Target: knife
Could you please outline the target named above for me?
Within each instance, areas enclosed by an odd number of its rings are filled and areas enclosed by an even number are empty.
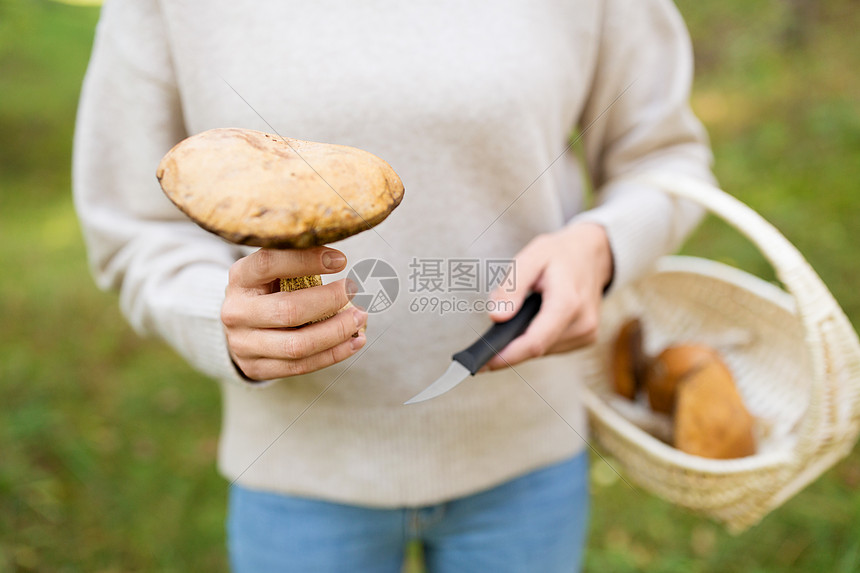
[[[542,297],[540,293],[534,292],[526,298],[517,314],[508,321],[495,324],[489,329],[475,342],[467,348],[453,355],[453,360],[447,371],[428,387],[403,404],[412,404],[432,399],[452,389],[468,377],[476,373],[495,355],[514,339],[524,332],[540,309]]]

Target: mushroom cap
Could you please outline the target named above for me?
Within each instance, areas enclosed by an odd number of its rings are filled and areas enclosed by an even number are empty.
[[[404,188],[400,178],[386,162],[373,154],[353,147],[296,140],[249,129],[219,128],[199,133],[180,142],[163,157],[157,169],[157,177],[167,197],[200,226],[234,243],[271,248],[308,248],[339,240],[368,229],[383,221],[402,199]]]
[[[729,459],[749,456],[755,454],[754,419],[746,408],[734,382],[731,372],[723,362],[714,360],[707,363],[679,386],[675,419],[675,447],[683,452],[703,457],[719,459]]]
[[[722,359],[716,350],[703,344],[680,344],[667,347],[649,364],[645,371],[644,384],[648,393],[649,403],[653,411],[669,414],[675,409],[678,387],[691,375],[712,362],[722,363]]]
[[[644,378],[644,373],[647,366],[647,359],[645,355],[643,344],[643,330],[641,322],[638,318],[633,318],[624,323],[618,333],[612,349],[612,374],[615,391],[620,395],[634,401]]]

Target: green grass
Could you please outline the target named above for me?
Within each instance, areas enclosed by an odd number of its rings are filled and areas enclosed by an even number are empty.
[[[0,571],[226,571],[223,530],[225,485],[213,466],[220,411],[217,385],[194,373],[163,344],[140,340],[118,315],[116,296],[97,292],[87,272],[85,256],[70,199],[70,145],[77,97],[98,11],[37,0],[0,0],[0,325]],[[796,29],[782,2],[682,0],[678,3],[691,28],[699,64],[693,103],[712,135],[718,177],[726,188],[770,219],[810,260],[855,324],[860,320],[860,265],[856,264],[860,214],[860,109],[860,45],[858,9],[848,0],[821,2],[818,19],[808,27],[803,44],[786,31]],[[595,461],[592,527],[587,556],[587,571],[724,572],[859,571],[860,563],[860,455],[856,452],[748,533],[733,538],[711,523],[628,487]],[[687,252],[727,261],[768,278],[772,274],[754,248],[717,221],[708,221],[685,248]]]

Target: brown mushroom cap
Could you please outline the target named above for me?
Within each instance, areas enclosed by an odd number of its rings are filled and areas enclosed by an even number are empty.
[[[722,362],[721,358],[716,350],[708,346],[700,344],[680,344],[667,347],[649,364],[645,372],[644,383],[647,390],[650,405],[653,411],[669,414],[674,411],[678,386],[688,377],[708,364],[715,361]]]
[[[623,324],[617,335],[613,346],[611,359],[612,371],[612,377],[616,393],[629,399],[634,400],[639,389],[643,382],[647,361],[643,346],[643,331],[641,321],[637,318],[632,318]]]
[[[714,360],[707,363],[683,382],[678,389],[678,399],[675,418],[675,447],[684,452],[703,457],[719,459],[730,459],[748,456],[755,453],[754,420],[745,406],[727,366],[721,361]]]
[[[220,127],[189,137],[172,148],[159,163],[157,177],[167,197],[200,226],[234,243],[273,248],[308,248],[339,240],[368,229],[381,222],[401,202],[404,189],[400,178],[385,161],[368,152],[352,147],[303,141],[246,129]]]

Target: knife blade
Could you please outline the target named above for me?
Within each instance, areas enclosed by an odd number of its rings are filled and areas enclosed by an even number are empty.
[[[482,335],[469,347],[453,355],[451,364],[444,374],[422,391],[403,404],[413,404],[432,399],[452,389],[471,375],[476,373],[495,355],[514,339],[524,332],[540,309],[542,298],[540,293],[533,292],[526,298],[517,314],[507,321],[495,324]]]

